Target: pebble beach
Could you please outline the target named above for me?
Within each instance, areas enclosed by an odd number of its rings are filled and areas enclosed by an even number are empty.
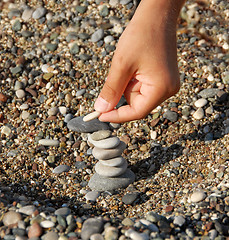
[[[95,166],[98,161],[92,156],[92,147],[88,141],[88,129],[80,132],[68,127],[68,123],[74,118],[84,116],[94,111],[94,103],[105,81],[118,40],[134,13],[138,3],[134,0],[49,0],[2,0],[0,4],[0,239],[9,240],[104,240],[196,239],[195,240],[229,239],[229,70],[228,66],[229,32],[229,3],[225,0],[207,0],[187,1],[181,11],[177,31],[178,62],[180,71],[181,87],[179,92],[156,108],[144,119],[121,124],[107,123],[113,134],[127,145],[121,156],[127,160],[128,167],[135,175],[135,181],[126,188],[109,191],[92,191],[87,184],[95,172]],[[118,106],[125,104],[125,99],[121,98]],[[91,124],[92,133],[95,125]]]

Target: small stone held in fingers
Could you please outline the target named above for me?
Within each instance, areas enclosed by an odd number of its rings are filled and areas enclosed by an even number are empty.
[[[95,111],[85,116],[83,119],[84,122],[87,122],[97,118],[102,114],[99,112]]]

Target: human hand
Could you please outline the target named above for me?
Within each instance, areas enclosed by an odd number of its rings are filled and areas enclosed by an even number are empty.
[[[94,106],[95,110],[102,113],[99,118],[101,121],[116,122],[124,122],[143,118],[162,102],[173,95],[178,91],[180,86],[179,75],[177,64],[176,39],[176,22],[183,0],[163,0],[159,1],[155,0],[143,0],[137,9],[134,16],[121,36],[116,49],[108,76],[103,88]],[[128,104],[117,109],[114,109],[121,97],[123,92]],[[171,4],[177,2],[176,10]]]

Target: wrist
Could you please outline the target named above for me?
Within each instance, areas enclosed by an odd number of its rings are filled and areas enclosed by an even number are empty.
[[[156,21],[156,23],[167,24],[165,23],[173,24],[176,26],[177,19],[179,15],[181,9],[185,1],[186,0],[142,0],[139,5],[136,11],[135,15],[141,15],[144,20],[145,21],[149,19],[152,19],[152,21]]]

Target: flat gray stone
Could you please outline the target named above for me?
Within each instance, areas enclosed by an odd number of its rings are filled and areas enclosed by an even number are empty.
[[[88,141],[96,147],[98,148],[109,149],[114,148],[119,145],[120,141],[120,139],[119,138],[115,136],[100,140],[96,141],[91,138],[91,136],[89,136],[88,139]]]
[[[89,133],[101,130],[109,130],[109,126],[107,123],[99,121],[98,119],[95,119],[88,122],[84,122],[83,119],[82,115],[81,117],[77,117],[70,120],[67,124],[67,126],[70,130],[75,131],[81,133]]]
[[[60,165],[58,166],[53,169],[53,173],[56,174],[60,174],[64,172],[68,172],[70,170],[70,166],[66,165]]]
[[[35,19],[39,19],[45,15],[46,13],[46,9],[42,7],[39,7],[33,12],[32,17]]]
[[[93,42],[97,42],[103,38],[104,36],[104,30],[103,29],[99,29],[95,31],[91,36],[91,41]]]
[[[99,175],[100,174],[95,173],[89,181],[88,185],[92,190],[99,191],[110,191],[115,190],[119,188],[125,188],[130,184],[134,182],[135,178],[135,174],[129,169],[127,169],[125,173],[117,177],[111,178],[104,177]]]
[[[140,193],[136,192],[134,193],[126,193],[122,198],[122,202],[126,204],[132,204],[137,198],[139,194]]]
[[[95,147],[92,152],[93,155],[96,159],[103,160],[115,158],[120,156],[126,147],[126,144],[122,141],[120,141],[120,143],[116,148],[110,149],[103,149]]]
[[[69,216],[67,215],[71,214],[71,210],[70,209],[66,207],[61,207],[63,208],[60,208],[55,211],[55,215],[65,216]]]
[[[21,207],[18,211],[20,213],[22,213],[26,215],[31,215],[36,211],[36,207],[33,205],[29,205]]]
[[[84,221],[81,232],[81,236],[82,240],[89,240],[91,235],[95,234],[96,233],[102,233],[104,224],[103,224],[102,220],[94,218],[89,218],[85,221]]]
[[[86,200],[95,202],[98,197],[99,197],[100,193],[97,191],[92,191],[88,192],[85,196]]]
[[[106,160],[99,160],[102,164],[108,166],[113,167],[117,167],[123,164],[125,163],[123,162],[127,162],[125,161],[127,160],[122,157],[117,157],[115,158],[114,158]]]
[[[95,132],[90,135],[91,139],[95,141],[99,141],[100,140],[105,139],[111,136],[111,131],[109,130],[101,130],[96,132]]]
[[[96,173],[97,173],[102,176],[107,177],[115,177],[119,176],[125,172],[127,168],[128,164],[127,165],[127,161],[126,161],[121,165],[117,167],[114,167],[103,165],[100,161],[96,163],[95,168]]]
[[[199,92],[198,95],[201,96],[201,97],[206,99],[207,98],[211,98],[217,95],[217,94],[220,90],[216,88],[208,88],[206,89],[205,89]]]
[[[57,233],[55,232],[54,232],[50,231],[52,232],[47,232],[46,234],[42,236],[42,240],[58,240],[59,237]]]

